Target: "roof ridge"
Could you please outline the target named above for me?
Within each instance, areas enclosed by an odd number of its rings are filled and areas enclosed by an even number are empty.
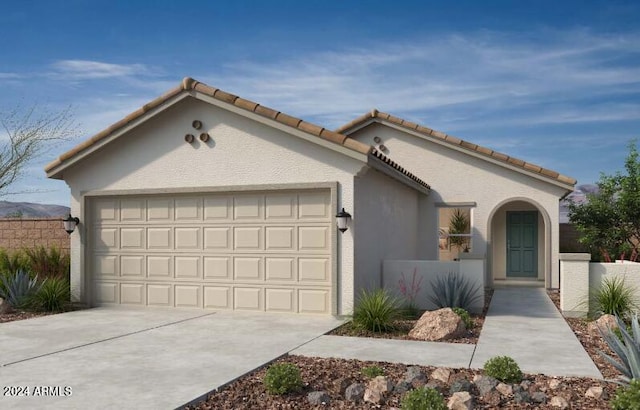
[[[392,115],[373,108],[370,112],[360,116],[335,130],[336,132],[343,133],[350,129],[376,119],[384,120],[427,136],[435,138],[445,142],[502,162],[521,168],[525,170],[562,183],[570,185],[574,185],[578,182],[575,179],[560,173],[520,159],[464,140],[453,136]]]

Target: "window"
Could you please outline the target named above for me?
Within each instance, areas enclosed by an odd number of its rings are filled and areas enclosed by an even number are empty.
[[[472,206],[466,205],[451,205],[443,204],[438,209],[438,234],[439,260],[458,260],[460,253],[471,251],[472,243]]]

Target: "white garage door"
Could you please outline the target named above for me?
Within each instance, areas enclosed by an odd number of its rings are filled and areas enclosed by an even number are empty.
[[[91,244],[90,266],[95,304],[117,304],[310,313],[332,313],[332,216],[329,190],[308,190],[295,192],[221,193],[191,195],[96,197],[90,200]]]

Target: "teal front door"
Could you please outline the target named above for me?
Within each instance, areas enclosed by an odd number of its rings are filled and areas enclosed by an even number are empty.
[[[520,278],[537,278],[537,245],[538,241],[537,228],[537,211],[520,211],[518,212],[507,212],[507,277]]]

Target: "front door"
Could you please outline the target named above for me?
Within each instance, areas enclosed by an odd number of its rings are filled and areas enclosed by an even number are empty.
[[[517,212],[507,212],[507,277],[522,278],[537,278],[538,273],[537,270],[537,211],[521,211]]]

